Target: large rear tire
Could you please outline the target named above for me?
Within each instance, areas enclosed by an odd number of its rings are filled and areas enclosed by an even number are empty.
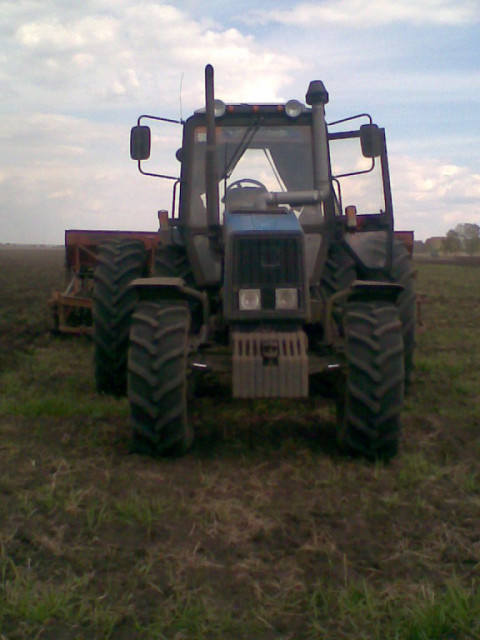
[[[394,238],[392,250],[392,277],[394,282],[405,287],[397,299],[397,305],[399,317],[402,324],[402,332],[404,347],[405,387],[410,384],[414,362],[416,314],[416,298],[414,282],[415,274],[410,256],[403,242],[397,238]],[[358,246],[360,256],[367,266],[384,266],[386,258],[386,245],[384,241],[378,241],[377,236],[366,233],[358,235],[365,241]]]
[[[375,301],[366,302],[350,301],[347,305],[345,319],[346,349],[346,369],[344,382],[338,401],[338,441],[341,447],[347,451],[363,455],[369,459],[379,459],[388,460],[398,452],[400,430],[400,417],[403,405],[404,387],[404,361],[402,331],[397,308],[391,303]]]
[[[327,298],[338,292],[343,290],[350,286],[356,278],[356,269],[354,260],[340,244],[332,244],[329,251],[324,267],[320,283],[320,289]]]
[[[186,252],[184,248],[172,245],[163,246],[159,245],[156,250],[154,272],[156,276],[163,277],[179,277],[183,279],[188,286],[195,286],[195,280],[193,274]]]
[[[402,324],[402,332],[404,348],[405,385],[407,389],[409,387],[414,366],[415,335],[416,323],[416,296],[414,280],[415,274],[410,256],[405,246],[401,241],[396,239],[393,246],[392,269],[393,275],[396,283],[403,285],[404,289],[399,296],[397,300],[397,306],[400,320]]]
[[[340,244],[332,244],[330,248],[324,265],[319,283],[311,287],[310,291],[311,299],[320,302],[324,308],[331,296],[349,287],[356,278],[356,270],[354,260]],[[334,308],[333,313],[338,331],[342,331],[343,302]]]
[[[193,432],[188,423],[187,406],[187,362],[190,313],[187,305],[177,302],[140,302],[137,307],[133,316],[131,329],[128,368],[128,395],[130,403],[132,426],[132,451],[152,455],[181,454],[187,451],[193,440]]]
[[[137,302],[137,292],[128,286],[132,280],[144,274],[146,262],[146,249],[141,241],[133,240],[113,240],[100,247],[94,274],[93,309],[94,337],[94,357],[96,386],[99,392],[118,396],[126,395],[127,385],[127,355],[131,316]]]

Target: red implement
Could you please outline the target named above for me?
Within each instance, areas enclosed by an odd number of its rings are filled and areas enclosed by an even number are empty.
[[[61,292],[53,292],[52,297],[49,303],[53,310],[56,331],[63,333],[70,333],[82,335],[92,335],[92,305],[93,277],[99,245],[114,239],[141,240],[149,252],[152,261],[159,238],[158,232],[90,230],[65,230],[65,236],[67,283],[65,291]]]

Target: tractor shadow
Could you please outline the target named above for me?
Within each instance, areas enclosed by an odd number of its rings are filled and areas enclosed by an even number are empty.
[[[204,380],[196,386],[195,393],[189,404],[190,416],[195,433],[195,438],[190,454],[200,458],[209,458],[219,456],[276,456],[289,457],[299,450],[305,448],[312,452],[326,455],[332,458],[344,457],[336,441],[335,389],[330,381],[314,380],[311,385],[311,394],[309,398],[301,399],[271,399],[239,400],[230,398],[230,386],[226,383],[213,378]]]

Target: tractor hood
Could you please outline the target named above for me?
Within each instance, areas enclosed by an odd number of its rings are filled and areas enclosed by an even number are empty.
[[[278,323],[289,323],[303,321],[308,317],[309,303],[305,264],[304,233],[294,212],[280,209],[275,212],[267,213],[246,212],[226,213],[224,222],[225,256],[224,291],[224,310],[226,318],[242,322],[259,321]]]
[[[303,235],[303,231],[294,213],[286,209],[278,209],[277,211],[268,213],[264,212],[248,212],[244,211],[231,213],[225,212],[224,227],[226,237],[233,232],[251,233],[262,232],[286,233]]]

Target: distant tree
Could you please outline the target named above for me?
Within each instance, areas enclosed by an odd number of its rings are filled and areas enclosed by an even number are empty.
[[[455,226],[455,228],[448,231],[446,236],[443,241],[443,248],[446,253],[452,253],[465,252],[471,255],[480,252],[480,225],[473,223],[460,223]]]
[[[452,229],[447,232],[446,236],[443,240],[443,250],[448,254],[455,254],[460,252],[463,248],[462,244],[462,239],[460,235],[456,230]]]
[[[465,251],[470,255],[477,253],[480,249],[480,225],[470,223],[466,223],[462,226],[464,227],[463,234]]]

